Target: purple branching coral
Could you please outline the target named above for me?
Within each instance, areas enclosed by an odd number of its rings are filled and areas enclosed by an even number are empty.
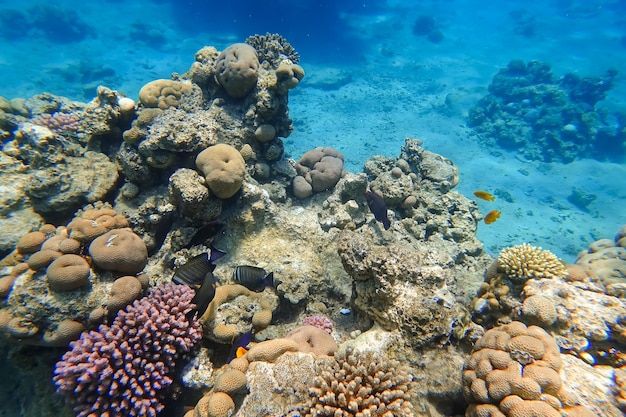
[[[76,132],[80,126],[80,118],[77,114],[71,113],[66,113],[56,112],[52,114],[45,113],[38,115],[31,120],[32,123],[49,128],[53,132]]]
[[[167,284],[154,288],[147,296],[120,310],[111,325],[100,325],[97,331],[84,332],[78,340],[71,343],[71,348],[56,365],[53,378],[58,392],[66,396],[73,405],[78,417],[112,416],[156,416],[164,407],[161,401],[171,383],[176,361],[201,339],[201,326],[195,315],[191,322],[185,315],[192,309],[193,290],[186,285]]]

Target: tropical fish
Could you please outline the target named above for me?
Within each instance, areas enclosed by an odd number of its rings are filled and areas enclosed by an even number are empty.
[[[233,359],[241,357],[246,354],[248,350],[247,348],[250,343],[252,339],[252,331],[249,331],[238,337],[238,338],[234,341],[229,353],[226,363],[230,363]]]
[[[235,282],[242,285],[255,292],[262,292],[267,285],[273,287],[274,284],[273,279],[273,271],[267,274],[265,270],[259,267],[246,265],[242,265],[236,267],[233,273],[233,278]]]
[[[477,197],[483,200],[489,201],[493,201],[495,200],[495,196],[490,193],[484,191],[478,190],[476,191],[474,191],[473,194]]]
[[[194,289],[196,293],[191,301],[195,306],[191,314],[196,310],[199,317],[205,312],[215,295],[216,283],[213,272],[217,266],[213,263],[226,254],[224,252],[211,246],[210,252],[206,252],[190,258],[186,263],[176,269],[172,277],[172,281],[177,284],[186,285]]]
[[[375,219],[383,224],[385,230],[389,230],[391,223],[388,217],[387,208],[383,198],[371,191],[367,190],[365,194],[366,194],[366,200],[371,212],[374,214]]]
[[[188,248],[192,247],[196,245],[203,244],[210,239],[214,238],[218,234],[224,229],[225,225],[224,223],[217,221],[212,221],[198,229],[192,238],[186,246]]]
[[[492,210],[485,216],[484,220],[485,224],[489,224],[494,223],[499,217],[500,219],[501,212],[498,210]]]

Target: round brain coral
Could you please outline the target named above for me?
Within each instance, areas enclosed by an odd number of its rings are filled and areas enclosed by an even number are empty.
[[[196,318],[191,321],[186,317],[194,305],[190,302],[196,293],[185,285],[167,284],[156,288],[146,297],[142,298],[118,313],[111,326],[101,325],[98,330],[83,333],[79,340],[72,342],[69,350],[56,365],[53,378],[58,392],[64,395],[73,405],[78,417],[99,416],[154,416],[164,408],[163,401],[166,397],[178,359],[192,348],[201,338],[200,324]]]
[[[216,77],[219,83],[226,91],[229,96],[236,99],[241,98],[247,95],[257,83],[259,63],[256,51],[252,46],[244,43],[238,43],[230,46],[220,53],[217,59],[216,66],[217,73]]]
[[[126,274],[134,274],[140,272],[146,266],[148,257],[147,248],[143,240],[130,229],[127,228],[123,229],[114,229],[100,236],[91,242],[89,249],[89,253],[95,265],[102,269],[112,271],[120,272]]]
[[[83,257],[73,254],[65,254],[53,261],[46,270],[48,283],[51,289],[59,291],[70,291],[81,287],[87,284],[89,279],[90,273],[89,265]]]
[[[172,107],[178,107],[181,96],[192,91],[191,85],[186,83],[164,79],[158,79],[150,82],[142,87],[139,93],[140,102],[145,106],[149,108],[158,108],[163,110]]]
[[[552,253],[539,247],[535,247],[524,242],[523,244],[506,248],[501,252],[498,258],[498,262],[500,266],[511,280],[522,282],[532,278],[542,278],[565,277],[567,274],[565,267],[558,257]]]
[[[223,199],[232,197],[242,186],[246,170],[246,165],[244,160],[239,151],[235,148],[226,144],[217,144],[206,149],[198,154],[196,158],[196,166],[204,175],[208,187],[218,198]]]

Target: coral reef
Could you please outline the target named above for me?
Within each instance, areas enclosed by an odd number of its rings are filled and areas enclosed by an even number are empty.
[[[124,416],[145,415],[154,416],[164,408],[163,402],[170,386],[177,361],[201,339],[200,324],[195,318],[190,321],[186,316],[194,306],[191,302],[195,292],[188,287],[169,284],[153,289],[147,297],[137,301],[118,313],[112,325],[101,325],[98,330],[82,334],[79,340],[71,343],[71,348],[56,365],[54,381],[59,390],[72,404],[79,417],[84,417],[95,414]]]
[[[121,140],[121,134],[134,116],[134,102],[118,93],[100,86],[97,97],[89,103],[78,103],[47,93],[38,95],[24,101],[25,116],[20,115],[15,117],[2,147],[3,160],[17,168],[19,165],[28,166],[28,172],[23,168],[19,174],[16,170],[3,170],[3,175],[9,177],[3,183],[10,184],[19,198],[27,199],[30,206],[43,215],[69,215],[84,204],[103,200],[116,186],[118,175],[115,165],[107,155],[110,146]],[[16,203],[7,202],[10,206]]]
[[[44,225],[38,230],[26,234],[18,241],[15,251],[4,259],[5,267],[0,275],[0,295],[3,301],[0,307],[0,313],[4,318],[0,324],[0,338],[34,345],[63,346],[77,338],[83,329],[101,323],[111,317],[119,310],[141,296],[148,283],[140,276],[129,276],[142,271],[147,262],[146,246],[141,239],[129,229],[116,229],[128,225],[127,220],[107,205],[87,207],[65,226]]]
[[[617,116],[598,109],[596,105],[612,87],[617,74],[617,70],[608,70],[604,76],[582,78],[571,72],[559,78],[554,76],[548,64],[536,61],[513,60],[495,75],[489,87],[489,94],[483,98],[470,110],[468,122],[483,140],[516,151],[531,160],[568,162],[580,158],[612,159],[619,162],[624,154],[624,144],[626,140],[626,131],[612,120]]]

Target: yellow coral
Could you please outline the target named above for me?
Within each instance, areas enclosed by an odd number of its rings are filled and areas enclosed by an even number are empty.
[[[498,262],[505,272],[507,277],[515,281],[524,281],[531,278],[544,278],[565,277],[567,273],[563,264],[556,255],[539,247],[536,247],[526,243],[503,249],[499,255]]]

